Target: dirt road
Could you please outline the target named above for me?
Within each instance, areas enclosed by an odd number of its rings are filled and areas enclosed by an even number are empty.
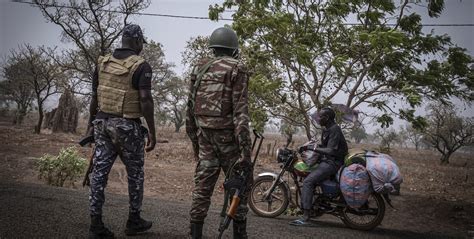
[[[17,183],[0,183],[0,238],[85,238],[87,234],[89,220],[88,215],[87,190],[78,190],[52,187],[35,184]],[[250,212],[249,221],[249,238],[256,238],[462,238],[468,236],[463,232],[417,232],[410,229],[395,229],[388,214],[385,222],[378,228],[370,232],[355,231],[347,228],[337,219],[325,216],[317,221],[317,227],[311,228],[300,228],[289,226],[288,222],[295,217],[283,217],[276,219],[257,218]],[[143,215],[155,222],[152,231],[137,238],[186,238],[188,229],[188,203],[167,201],[148,197],[144,199]],[[104,220],[119,237],[126,237],[123,233],[127,215],[127,196],[108,193],[104,214]],[[205,238],[216,238],[219,214],[219,208],[212,207],[205,225]],[[232,231],[228,230],[225,238],[230,238]]]

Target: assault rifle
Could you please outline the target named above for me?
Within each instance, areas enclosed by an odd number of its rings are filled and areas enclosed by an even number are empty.
[[[89,160],[89,164],[82,184],[84,188],[86,186],[90,186],[90,181],[89,176],[92,171],[93,167],[93,165],[94,149],[91,154],[91,156]],[[85,137],[79,141],[80,146],[83,147],[89,144],[94,143],[94,137],[91,135]]]
[[[249,176],[252,176],[253,172],[253,168],[257,159],[264,137],[255,130],[253,131],[255,138],[251,150],[253,152],[258,138],[260,140],[254,158],[250,165],[250,169],[244,170],[240,174],[236,175],[232,178],[226,179],[224,183],[224,188],[226,192],[230,192],[230,190],[235,189],[230,206],[226,212],[228,196],[226,193],[225,197],[226,197],[221,215],[225,217],[219,228],[219,234],[218,238],[221,239],[224,232],[229,226],[231,221],[235,219],[236,212],[239,205],[243,196],[247,189],[247,181]]]

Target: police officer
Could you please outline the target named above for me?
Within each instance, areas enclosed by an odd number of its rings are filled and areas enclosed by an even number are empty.
[[[144,168],[144,150],[149,151],[154,149],[156,142],[154,120],[154,105],[151,93],[151,83],[152,71],[150,65],[139,55],[145,42],[141,28],[137,25],[132,24],[124,27],[122,35],[122,47],[115,50],[112,54],[100,57],[93,78],[93,95],[90,106],[89,133],[94,134],[95,148],[93,163],[93,169],[90,180],[90,205],[91,223],[89,231],[89,238],[113,238],[114,234],[109,229],[105,227],[102,221],[102,207],[105,200],[104,193],[110,171],[115,160],[119,155],[126,168],[128,176],[129,206],[129,215],[125,232],[128,236],[151,229],[152,222],[144,220],[140,215],[143,196]],[[148,126],[148,131],[141,124],[140,117],[144,117]],[[148,138],[145,149],[145,137]]]
[[[336,174],[338,169],[343,165],[345,155],[348,153],[348,148],[347,143],[341,129],[335,121],[335,114],[334,110],[328,107],[324,107],[312,117],[319,124],[324,127],[321,137],[321,144],[313,150],[320,153],[319,164],[314,171],[313,171],[304,179],[301,198],[301,204],[303,211],[303,218],[293,221],[289,224],[297,226],[303,226],[311,224],[310,219],[311,210],[313,206],[313,196],[316,185]]]
[[[232,29],[223,27],[215,30],[211,35],[209,41],[209,47],[214,51],[214,57],[210,59],[201,59],[192,71],[190,85],[190,93],[186,118],[186,131],[192,142],[195,158],[198,162],[196,167],[194,179],[195,185],[192,195],[192,204],[190,212],[191,222],[191,232],[192,238],[201,238],[204,220],[207,215],[210,204],[210,199],[221,170],[227,175],[232,174],[237,170],[250,170],[250,139],[248,105],[248,81],[249,77],[245,68],[237,58],[239,49],[237,35]],[[238,209],[236,217],[233,221],[233,228],[234,238],[247,238],[246,225],[246,216],[248,209],[246,205],[250,187],[248,189],[244,196]],[[247,181],[251,184],[253,180],[251,173]]]

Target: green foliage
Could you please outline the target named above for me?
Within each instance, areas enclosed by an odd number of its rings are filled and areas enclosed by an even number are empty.
[[[273,100],[261,101],[272,116],[288,119],[291,124],[304,127],[308,135],[311,125],[306,115],[315,107],[319,108],[328,102],[333,102],[337,99],[344,98],[344,104],[352,109],[362,106],[376,108],[380,113],[376,118],[382,127],[389,127],[396,116],[422,128],[424,119],[414,114],[413,110],[420,106],[425,99],[449,101],[453,96],[468,101],[473,99],[474,73],[472,57],[464,49],[453,46],[449,37],[444,35],[426,34],[421,31],[421,16],[417,13],[410,13],[406,10],[415,5],[426,5],[430,16],[435,17],[440,15],[444,7],[444,0],[399,2],[388,0],[379,1],[363,0],[325,1],[314,2],[306,1],[279,1],[258,0],[254,1],[226,1],[221,5],[211,6],[209,14],[215,21],[226,8],[238,9],[233,15],[233,28],[240,37],[240,41],[247,51],[243,54],[254,74],[280,84],[274,91],[266,93],[264,97]],[[408,102],[409,108],[397,112],[397,107],[393,105],[394,100],[402,100]],[[356,15],[359,25],[345,25],[346,19]],[[394,18],[398,24],[390,25]]]
[[[85,159],[80,157],[79,153],[75,147],[70,147],[65,149],[64,148],[60,150],[59,155],[55,156],[50,155],[46,154],[37,161],[37,168],[39,171],[39,177],[46,180],[49,185],[63,187],[66,181],[70,181],[73,183],[76,178],[84,173],[87,167],[87,163]]]
[[[355,127],[350,131],[350,135],[355,141],[355,143],[359,144],[362,140],[367,139],[368,135],[366,132],[365,128],[360,126],[361,127]]]
[[[381,129],[383,130],[378,129],[375,133],[375,135],[379,137],[381,140],[379,147],[379,151],[383,152],[384,153],[390,153],[391,148],[392,144],[398,140],[399,140],[399,136],[395,130],[393,129]]]
[[[280,82],[268,80],[264,75],[258,74],[250,78],[248,87],[249,91],[249,109],[251,120],[252,127],[258,131],[263,132],[265,124],[268,120],[267,107],[277,104],[276,100],[273,96],[273,92],[280,87]]]
[[[428,120],[429,125],[424,132],[424,139],[433,147],[443,155],[440,157],[441,164],[448,164],[451,155],[460,148],[464,146],[469,146],[474,144],[474,118],[465,118],[458,115],[455,108],[451,105],[439,104],[432,104],[428,106],[429,113]]]

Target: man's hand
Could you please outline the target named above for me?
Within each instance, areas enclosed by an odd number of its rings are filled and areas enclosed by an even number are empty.
[[[146,147],[145,146],[145,151],[148,152],[152,151],[155,147],[156,143],[156,136],[154,134],[148,133]]]
[[[240,158],[237,162],[235,166],[235,169],[239,171],[244,171],[249,172],[251,169],[251,159],[249,158]]]

